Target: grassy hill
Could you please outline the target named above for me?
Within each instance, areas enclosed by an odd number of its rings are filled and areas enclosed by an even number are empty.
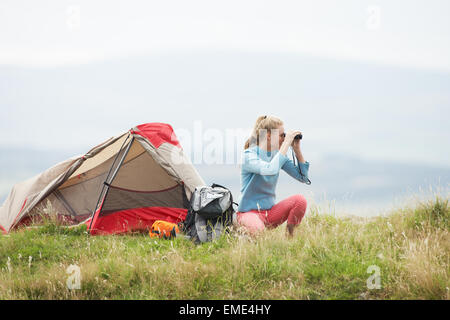
[[[89,236],[83,227],[68,229],[50,221],[43,226],[14,232],[0,237],[0,299],[450,299],[449,222],[450,213],[448,199],[437,196],[432,201],[417,203],[413,207],[399,209],[384,217],[366,218],[338,218],[325,214],[318,214],[317,208],[311,206],[292,240],[286,239],[284,226],[266,231],[254,239],[237,230],[218,241],[197,246],[182,237],[171,240],[154,240],[145,235],[107,236]],[[67,283],[76,284],[72,280],[79,269],[80,289],[68,289]]]

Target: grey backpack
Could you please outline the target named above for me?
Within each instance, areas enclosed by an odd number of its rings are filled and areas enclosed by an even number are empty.
[[[186,218],[182,225],[182,229],[186,236],[196,243],[201,243],[211,241],[220,237],[223,233],[228,231],[232,224],[234,211],[232,194],[230,190],[214,183],[211,187],[205,186],[201,186],[197,187],[191,196],[190,205]]]

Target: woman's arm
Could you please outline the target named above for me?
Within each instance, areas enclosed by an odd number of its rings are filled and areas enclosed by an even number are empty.
[[[298,145],[297,147],[296,142],[294,142],[293,149],[296,157],[299,163],[304,163],[306,162],[304,158],[300,149],[300,144],[298,141]]]
[[[288,159],[282,167],[283,170],[295,179],[299,181],[307,184],[311,184],[311,180],[310,182],[308,175],[309,167],[309,162],[307,162],[307,161],[303,163],[299,161],[298,166],[295,166],[292,160]]]
[[[250,149],[246,149],[243,155],[244,159],[242,169],[245,171],[262,175],[273,175],[277,174],[283,165],[289,160],[286,155],[290,145],[294,143],[294,136],[302,132],[298,131],[290,131],[287,135],[281,146],[279,151],[273,158],[270,162],[265,161],[261,160],[255,151]]]
[[[244,159],[242,167],[243,170],[248,172],[255,173],[262,175],[274,175],[278,173],[280,169],[284,164],[285,162],[289,160],[287,157],[279,152],[276,154],[270,162],[265,161],[260,159],[256,152],[253,150],[246,149],[243,155]]]
[[[300,144],[300,139],[292,141],[292,147],[298,162],[298,166],[295,166],[292,160],[286,161],[282,168],[285,171],[291,176],[297,180],[298,180],[309,185],[311,182],[308,177],[309,166],[309,162],[305,161],[301,151]]]

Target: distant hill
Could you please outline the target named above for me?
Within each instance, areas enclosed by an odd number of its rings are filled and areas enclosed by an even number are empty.
[[[422,194],[425,199],[440,188],[444,192],[449,192],[450,168],[415,164],[407,164],[395,162],[366,160],[341,154],[325,154],[315,162],[311,162],[309,176],[312,183],[308,186],[294,180],[283,171],[280,175],[277,187],[277,201],[296,193],[301,193],[314,199],[316,203],[333,202],[337,209],[350,210],[352,214],[378,214],[383,207],[387,209],[397,202],[414,194],[416,196]],[[209,185],[214,182],[229,186],[233,193],[239,196],[240,184],[240,169],[236,166],[213,166],[199,165],[198,169]]]
[[[4,147],[0,147],[0,204],[4,201],[9,193],[13,185],[19,182],[26,180],[43,171],[55,164],[68,158],[75,155],[68,152],[51,150],[43,151],[44,150]]]
[[[294,180],[284,172],[281,173],[277,187],[277,196],[279,200],[296,193],[301,193],[319,203],[334,201],[337,208],[352,208],[350,214],[370,214],[359,209],[366,205],[372,207],[374,211],[379,213],[379,209],[390,205],[397,198],[420,193],[420,187],[426,196],[431,186],[434,192],[439,185],[448,191],[450,179],[450,168],[382,161],[371,161],[340,154],[325,154],[315,161],[311,162],[309,175],[312,182],[310,186],[298,182]],[[43,171],[53,165],[72,156],[77,155],[66,151],[53,151],[31,150],[16,148],[0,148],[0,166],[2,170],[0,177],[0,202],[4,201],[13,185],[18,182],[29,178]],[[207,184],[217,183],[230,187],[237,202],[240,188],[240,169],[238,165],[195,165]]]

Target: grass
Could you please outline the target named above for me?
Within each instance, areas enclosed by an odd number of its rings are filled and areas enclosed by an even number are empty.
[[[66,228],[49,219],[43,226],[14,232],[0,238],[0,299],[449,299],[449,245],[449,199],[436,196],[433,200],[421,202],[413,207],[397,209],[388,215],[371,218],[341,218],[319,213],[317,207],[311,206],[292,240],[287,240],[284,226],[264,232],[255,239],[238,230],[211,243],[196,245],[181,237],[171,240],[154,240],[143,234],[115,236],[89,236],[84,227]],[[79,267],[80,289],[68,289],[67,283],[73,276],[67,272],[70,265]]]

